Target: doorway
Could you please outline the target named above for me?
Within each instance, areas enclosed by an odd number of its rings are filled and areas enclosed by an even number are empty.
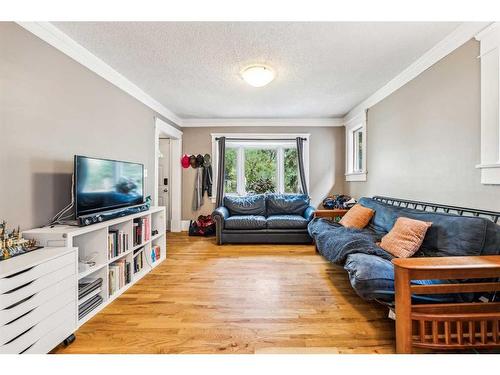
[[[170,231],[170,209],[171,205],[169,188],[170,174],[170,138],[160,138],[159,141],[158,168],[158,206],[166,206],[166,227],[167,231]]]
[[[178,129],[159,118],[155,118],[155,170],[153,196],[153,204],[157,206],[166,206],[166,229],[172,232],[181,232],[181,167],[180,163],[182,148],[182,132]]]

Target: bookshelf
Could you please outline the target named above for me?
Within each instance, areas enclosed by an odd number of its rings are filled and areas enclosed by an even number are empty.
[[[36,239],[42,246],[51,247],[78,247],[78,260],[91,260],[96,264],[87,269],[79,269],[77,277],[78,281],[98,279],[102,277],[102,285],[97,289],[79,300],[76,295],[76,326],[79,327],[84,324],[148,273],[165,259],[167,255],[165,217],[165,207],[152,207],[147,211],[84,227],[66,226],[61,226],[38,228],[23,232],[23,237]],[[115,264],[130,263],[130,282],[119,283],[120,287],[113,293],[110,293],[110,270],[116,271]],[[93,298],[98,299],[101,303],[83,317],[78,317],[78,307]],[[110,234],[120,238],[120,251],[110,251]],[[142,228],[142,235],[138,244],[134,242],[134,230],[139,226],[133,224],[146,222]],[[134,261],[135,257],[140,257],[142,268],[134,273]],[[156,249],[155,255],[151,254],[153,249]],[[78,284],[76,289],[78,294]]]

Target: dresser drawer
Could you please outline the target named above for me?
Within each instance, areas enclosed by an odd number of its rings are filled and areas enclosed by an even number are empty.
[[[59,295],[68,289],[72,289],[76,294],[75,281],[75,276],[70,276],[52,285],[50,288],[44,289],[27,297],[12,305],[0,311],[0,327],[18,318],[51,299]]]
[[[40,346],[44,346],[41,340],[51,332],[55,330],[62,334],[62,328],[69,327],[67,335],[71,334],[71,327],[74,326],[74,322],[76,318],[76,312],[74,303],[72,302],[62,308],[38,323],[28,327],[19,335],[10,341],[0,346],[0,354],[16,354],[29,351],[33,348],[33,352],[36,352],[36,343],[41,342]],[[54,343],[52,343],[52,347],[54,347]]]
[[[68,289],[59,295],[34,308],[18,318],[0,327],[0,346],[10,341],[24,332],[28,328],[38,324],[45,319],[51,317],[56,312],[72,302],[75,307],[76,292],[75,287]]]
[[[66,339],[73,331],[74,325],[74,317],[72,318],[69,316],[59,322],[58,326],[51,330],[44,336],[37,341],[32,345],[19,353],[26,354],[44,354],[50,352],[54,347],[54,343],[60,343]]]
[[[6,277],[0,278],[0,294],[5,293],[26,284],[43,276],[54,272],[72,263],[76,271],[76,260],[74,254],[67,254],[62,256],[13,274]]]
[[[34,294],[39,292],[44,289],[48,288],[60,281],[68,277],[76,274],[76,267],[74,263],[72,263],[61,268],[53,272],[40,277],[16,288],[8,291],[0,295],[0,311],[11,306]]]

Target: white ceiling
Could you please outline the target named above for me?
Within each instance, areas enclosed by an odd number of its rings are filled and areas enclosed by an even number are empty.
[[[456,28],[460,23],[416,22],[405,23],[343,22],[316,23],[310,22],[245,22],[241,23],[217,22],[55,22],[54,25],[112,67],[180,117],[185,118],[311,118],[340,117],[389,81]],[[275,81],[263,88],[254,88],[243,82],[239,75],[241,68],[253,63],[264,63],[273,67],[278,72]]]

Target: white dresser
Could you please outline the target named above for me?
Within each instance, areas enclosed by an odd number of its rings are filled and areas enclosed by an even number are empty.
[[[48,247],[0,262],[0,354],[15,353],[47,353],[76,331],[77,321],[77,277],[78,273],[77,248],[59,247]]]

